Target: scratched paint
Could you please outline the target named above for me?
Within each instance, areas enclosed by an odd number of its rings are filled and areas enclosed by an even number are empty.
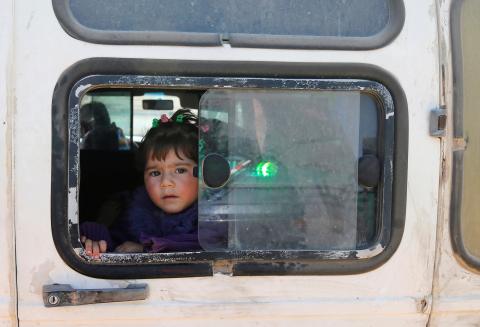
[[[79,85],[75,90],[75,96],[76,98],[80,98],[80,95],[84,93],[84,91],[89,89],[91,86],[91,84],[86,84],[88,85]]]

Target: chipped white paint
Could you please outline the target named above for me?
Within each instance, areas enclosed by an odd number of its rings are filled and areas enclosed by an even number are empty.
[[[81,85],[76,88],[75,92],[75,96],[78,98],[80,97],[80,93],[81,94],[86,90],[92,86],[91,84],[86,84],[88,85]]]
[[[380,244],[378,244],[370,248],[363,250],[361,250],[357,251],[357,257],[360,259],[366,259],[374,257],[380,254],[386,248]]]
[[[77,194],[78,189],[75,187],[70,187],[68,191],[68,216],[69,224],[77,224],[78,222],[78,192]]]
[[[386,118],[387,120],[394,116],[394,112],[391,112],[386,114]]]

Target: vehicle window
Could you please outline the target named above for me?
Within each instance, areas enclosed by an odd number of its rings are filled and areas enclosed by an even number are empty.
[[[194,90],[156,89],[96,89],[86,93],[81,99],[80,114],[80,222],[95,221],[110,226],[125,207],[120,192],[132,190],[142,184],[141,173],[135,169],[135,150],[152,124],[152,120],[164,114],[170,116],[177,110],[187,106],[200,116],[200,154],[199,239],[204,250],[352,250],[371,246],[378,235],[381,218],[377,211],[381,178],[382,152],[378,148],[379,125],[378,118],[382,110],[380,102],[369,94],[358,90],[335,91],[319,90],[232,90],[216,89]],[[203,160],[211,154],[217,155],[228,163],[230,177],[220,186],[211,187],[201,173],[212,170]],[[221,248],[211,236],[213,230],[226,230],[228,243],[223,242]],[[117,148],[90,147],[106,141],[97,138],[111,135],[117,142]],[[99,119],[103,119],[113,134],[97,133]],[[218,174],[214,165],[213,175]]]
[[[236,33],[282,35],[341,36],[370,36],[379,32],[388,24],[389,14],[389,5],[387,0],[371,0],[367,2],[359,0],[341,1],[334,2],[326,0],[313,1],[305,0],[265,0],[261,1],[247,0],[242,1],[234,0],[221,1],[215,0],[179,0],[175,1],[155,0],[114,0],[70,0],[69,4],[73,14],[79,23],[93,29],[106,30],[133,31],[165,31],[188,32],[219,33],[223,34]]]
[[[355,249],[359,246],[370,244],[376,232],[376,208],[377,188],[380,179],[379,170],[372,166],[381,162],[377,152],[378,108],[370,96],[357,91],[275,91],[209,90],[202,97],[200,104],[200,135],[203,142],[200,157],[219,154],[227,160],[232,172],[229,180],[220,187],[210,188],[204,185],[201,191],[199,219],[200,240],[203,248],[219,250],[218,244],[210,238],[210,230],[228,222],[229,241],[224,250],[306,250]],[[370,170],[359,169],[360,160],[372,160]],[[365,178],[374,178],[372,185],[363,185]],[[222,121],[213,117],[218,117],[227,117]]]
[[[175,1],[135,0],[103,0],[99,1],[87,0],[53,0],[54,8],[63,25],[73,36],[102,43],[148,43],[189,44],[193,45],[220,44],[228,41],[232,46],[301,47],[356,47],[345,43],[336,44],[337,41],[327,39],[358,38],[358,46],[367,47],[380,46],[393,38],[399,31],[403,23],[403,4],[401,0],[352,0],[348,1],[310,0],[277,0],[247,1],[229,0],[225,1],[211,0]],[[116,37],[109,41],[106,36],[116,32]],[[301,37],[298,42],[292,38]],[[380,41],[376,39],[383,34]]]
[[[370,245],[377,233],[377,196],[380,179],[380,158],[378,154],[378,103],[370,95],[356,91],[241,91],[208,90],[204,91],[140,90],[129,91],[96,89],[83,95],[80,108],[81,131],[80,144],[80,222],[94,221],[111,226],[124,207],[120,193],[133,189],[141,184],[141,173],[135,170],[134,157],[130,144],[136,148],[152,125],[152,120],[164,114],[170,116],[191,98],[189,103],[196,114],[200,111],[200,159],[213,153],[222,155],[232,169],[236,169],[222,187],[210,188],[201,181],[199,223],[199,239],[205,250],[220,250],[210,237],[211,230],[217,230],[228,221],[228,242],[222,250],[306,250],[352,250]],[[117,147],[100,147],[106,137],[112,137]],[[102,118],[106,120],[104,125],[97,122]],[[133,136],[129,133],[133,124]],[[109,135],[104,129],[112,131]]]
[[[453,218],[456,225],[453,229],[453,241],[465,259],[480,268],[480,204],[478,200],[478,193],[480,189],[480,175],[478,169],[480,165],[480,132],[476,123],[480,120],[480,111],[478,110],[480,82],[480,66],[478,59],[480,52],[480,46],[478,40],[480,33],[480,22],[478,18],[480,14],[480,2],[465,0],[456,8],[458,16],[454,17],[454,23],[458,29],[453,31],[459,34],[453,34],[454,42],[458,54],[455,59],[456,67],[456,76],[458,83],[457,92],[455,96],[455,108],[458,112],[455,116],[455,136],[466,140],[466,149],[454,152],[455,165],[454,174],[455,191],[452,204],[454,214]]]
[[[77,269],[93,276],[130,276],[135,278],[197,276],[210,275],[227,261],[233,275],[274,273],[291,274],[320,273],[337,266],[342,272],[365,268],[363,262],[375,262],[388,248],[395,234],[393,201],[395,162],[394,158],[396,113],[390,91],[378,82],[359,79],[303,79],[129,75],[127,85],[123,75],[91,75],[78,79],[71,88],[64,89],[70,101],[64,115],[55,115],[54,119],[65,119],[66,134],[59,132],[59,124],[53,124],[54,141],[60,151],[53,152],[54,190],[52,197],[58,198],[58,205],[52,214],[55,241],[64,256]],[[80,238],[82,227],[103,225],[109,231],[117,230],[137,191],[143,188],[145,171],[137,169],[136,155],[142,151],[139,147],[153,120],[176,113],[180,108],[188,108],[199,116],[198,174],[193,172],[194,181],[198,186],[198,212],[192,217],[193,231],[198,237],[197,247],[165,252],[161,250],[112,253],[110,249],[97,260],[86,255]],[[92,135],[99,137],[109,133],[95,133],[97,122],[107,116],[117,147],[89,147],[110,142],[90,141]],[[62,185],[68,186],[66,195],[62,197]]]

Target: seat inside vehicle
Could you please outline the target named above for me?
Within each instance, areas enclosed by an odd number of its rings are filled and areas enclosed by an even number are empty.
[[[111,151],[89,150],[81,150],[80,159],[80,185],[79,214],[81,222],[88,221],[95,221],[110,225],[113,221],[121,212],[123,208],[122,194],[142,184],[144,175],[135,168],[134,151]]]

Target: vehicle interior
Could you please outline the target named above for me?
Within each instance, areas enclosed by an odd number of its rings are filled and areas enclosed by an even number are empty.
[[[199,237],[201,242],[203,227],[212,224],[229,222],[229,250],[259,249],[364,248],[373,242],[379,229],[377,209],[379,184],[381,177],[381,152],[378,145],[380,132],[378,104],[372,96],[361,93],[359,98],[358,137],[354,168],[348,168],[355,176],[355,183],[340,181],[343,177],[336,172],[341,164],[335,161],[325,161],[322,167],[315,155],[311,154],[314,148],[323,157],[347,158],[347,154],[342,154],[344,146],[335,138],[337,132],[307,122],[313,119],[328,127],[331,114],[327,113],[319,118],[315,110],[311,110],[313,117],[302,118],[301,124],[308,133],[316,133],[315,139],[295,134],[294,130],[303,130],[297,126],[281,127],[282,120],[287,124],[291,116],[285,108],[274,112],[275,108],[285,107],[282,96],[268,104],[270,95],[233,93],[192,89],[104,89],[88,91],[81,101],[80,117],[82,129],[80,139],[80,180],[79,213],[80,223],[93,220],[109,227],[126,208],[126,193],[143,184],[143,173],[135,168],[135,152],[153,119],[165,114],[170,117],[176,109],[189,108],[200,115],[200,161],[213,153],[225,161],[230,170],[220,187],[212,187],[200,177],[199,212]],[[212,177],[221,173],[216,162],[207,169]],[[350,226],[341,215],[348,211],[356,222]],[[279,144],[293,136],[299,139],[289,147]],[[205,250],[220,250],[215,244],[201,243]],[[114,142],[90,142],[94,138],[115,138]],[[347,199],[346,193],[355,195],[354,200]],[[329,219],[318,220],[319,213]],[[100,144],[116,144],[101,148]],[[110,132],[95,132],[107,128]],[[345,192],[345,187],[355,191]],[[343,206],[342,210],[334,209]]]

